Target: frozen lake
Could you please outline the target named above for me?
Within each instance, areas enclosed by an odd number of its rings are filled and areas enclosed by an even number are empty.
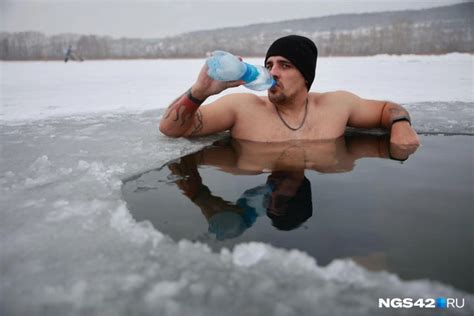
[[[412,314],[414,309],[378,309],[378,298],[412,297],[416,298],[443,297],[466,298],[466,307],[449,311],[457,315],[471,315],[474,310],[474,296],[445,282],[423,278],[407,281],[390,272],[369,271],[348,259],[337,259],[324,266],[303,252],[273,247],[265,243],[243,243],[233,249],[214,252],[206,245],[187,241],[176,242],[146,222],[136,222],[122,197],[122,180],[162,165],[168,161],[198,150],[220,137],[216,136],[192,140],[167,138],[159,133],[157,126],[164,107],[193,83],[204,60],[140,60],[135,61],[87,61],[83,63],[43,62],[1,62],[1,122],[0,207],[2,214],[0,225],[1,291],[0,306],[2,315],[28,315],[46,313],[50,315],[157,315],[219,315],[224,309],[228,315],[309,315],[317,311],[321,315]],[[392,100],[408,107],[418,132],[473,135],[473,56],[465,54],[450,54],[442,56],[384,56],[349,58],[319,58],[314,91],[348,90],[367,98]],[[472,161],[472,149],[462,153]],[[240,87],[229,92],[245,91]],[[431,314],[431,310],[415,310]],[[258,58],[249,62],[262,63]]]
[[[14,120],[47,118],[53,116],[62,116],[101,112],[128,113],[167,107],[172,100],[185,91],[193,84],[205,60],[190,59],[188,60],[142,60],[120,61],[87,61],[83,63],[43,62],[1,62],[2,113],[0,119],[8,121]],[[312,90],[317,91],[347,90],[366,98],[390,100],[400,103],[431,102],[473,102],[473,55],[455,53],[442,56],[392,56],[319,58]],[[240,87],[223,93],[248,92],[245,88]],[[256,64],[263,64],[263,59],[252,59],[245,60]]]

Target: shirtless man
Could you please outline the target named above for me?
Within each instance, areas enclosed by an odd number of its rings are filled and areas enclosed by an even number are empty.
[[[268,97],[246,93],[230,94],[204,106],[199,107],[209,96],[217,94],[228,88],[239,86],[245,82],[239,81],[223,82],[214,80],[207,75],[207,65],[203,67],[196,82],[188,91],[173,102],[168,108],[160,122],[160,132],[171,137],[182,137],[201,136],[229,130],[232,137],[239,139],[262,142],[276,142],[294,140],[307,140],[334,139],[344,134],[346,126],[361,128],[385,128],[391,131],[390,140],[393,145],[404,147],[409,151],[414,151],[419,144],[419,139],[411,124],[409,114],[401,105],[390,102],[363,99],[347,91],[340,91],[321,93],[309,92],[315,73],[317,54],[317,47],[310,39],[295,35],[290,35],[277,40],[270,46],[265,59],[265,65],[278,84],[268,90]]]

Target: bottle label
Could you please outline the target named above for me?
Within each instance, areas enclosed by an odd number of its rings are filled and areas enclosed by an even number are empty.
[[[249,83],[257,79],[257,78],[259,74],[257,67],[256,67],[253,65],[247,63],[243,63],[246,65],[246,71],[242,77],[241,80],[246,81],[244,82]]]

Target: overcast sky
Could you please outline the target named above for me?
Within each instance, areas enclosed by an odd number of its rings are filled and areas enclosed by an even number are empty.
[[[182,32],[231,26],[238,26],[256,23],[322,16],[344,13],[355,13],[426,8],[453,4],[463,2],[459,0],[428,0],[424,1],[400,0],[396,1],[390,0],[349,1],[345,0],[298,0],[294,1],[264,0],[238,0],[191,1],[151,0],[147,1],[127,0],[114,1],[106,0],[59,1],[43,0],[0,0],[0,31],[7,31],[11,32],[31,30],[43,32],[47,34],[69,33],[111,35],[115,37],[131,37],[154,38],[175,35]]]

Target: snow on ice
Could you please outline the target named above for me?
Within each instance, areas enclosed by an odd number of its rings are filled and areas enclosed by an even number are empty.
[[[315,259],[302,252],[282,250],[263,243],[240,244],[232,251],[213,252],[205,245],[184,240],[177,242],[156,230],[147,222],[137,223],[131,216],[121,196],[122,179],[158,166],[172,159],[197,150],[219,138],[215,136],[196,140],[170,139],[158,133],[157,124],[165,106],[191,85],[203,61],[199,60],[93,61],[66,65],[60,62],[2,62],[1,102],[2,108],[0,182],[1,186],[0,203],[2,218],[0,222],[1,294],[1,315],[29,315],[45,313],[52,315],[207,315],[300,315],[337,315],[410,314],[410,310],[378,310],[376,297],[462,297],[466,299],[466,308],[452,312],[462,315],[473,314],[474,297],[444,284],[427,280],[403,281],[396,276],[385,272],[369,272],[348,260],[337,260],[326,267],[319,267]],[[451,54],[443,56],[385,56],[350,58],[319,58],[314,90],[347,89],[367,98],[381,98],[403,103],[412,111],[416,128],[421,132],[472,133],[472,55]]]

